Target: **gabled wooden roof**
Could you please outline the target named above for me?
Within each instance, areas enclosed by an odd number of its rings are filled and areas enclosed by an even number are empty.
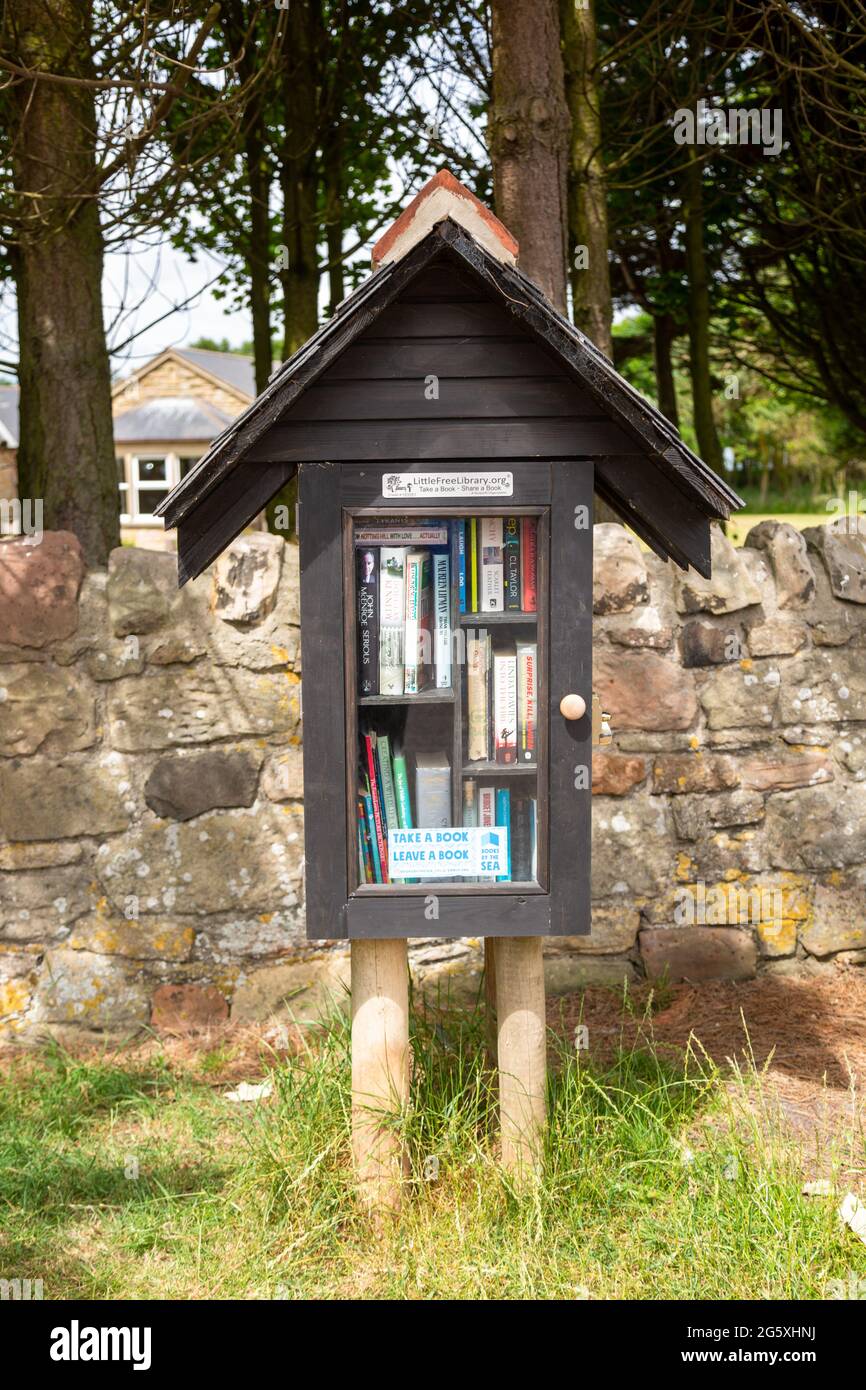
[[[596,490],[662,558],[671,558],[684,569],[691,565],[709,574],[709,519],[725,519],[743,503],[732,489],[684,443],[665,417],[632,387],[596,347],[547,301],[535,284],[515,266],[501,263],[455,222],[445,218],[401,259],[384,264],[340,305],[336,313],[274,375],[264,392],[216,438],[207,453],[157,508],[167,527],[179,527],[179,581],[183,583],[199,574],[251,520],[296,471],[297,463],[245,463],[246,454],[335,360],[434,260],[448,258],[482,285],[488,296],[512,317],[518,327],[546,347],[564,369],[635,442],[634,455],[624,456],[621,469],[596,468]],[[665,480],[673,507],[649,506],[653,478]],[[691,537],[695,521],[705,519],[698,544]],[[683,526],[680,507],[691,523]]]

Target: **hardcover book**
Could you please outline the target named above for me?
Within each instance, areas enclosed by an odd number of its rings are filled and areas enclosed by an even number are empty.
[[[522,609],[526,612],[537,612],[537,517],[522,517],[521,522],[521,581]]]
[[[379,585],[379,694],[404,694],[404,643],[405,601],[404,568],[406,551],[401,547],[384,547],[380,549]]]
[[[515,646],[511,645],[493,648],[493,705],[494,761],[504,764],[514,764],[517,760],[517,659]]]
[[[487,661],[487,635],[467,634],[467,726],[468,732],[467,761],[485,761],[489,755],[488,747],[489,737]]]
[[[534,762],[537,756],[537,717],[538,703],[537,680],[537,642],[518,642],[516,648],[517,670],[517,709],[518,713],[517,736],[518,762]]]
[[[379,694],[379,562],[377,552],[369,548],[360,548],[356,555],[357,601],[358,691],[363,696]]]
[[[450,619],[451,597],[450,556],[446,553],[438,552],[433,554],[433,595],[434,617],[434,664],[436,689],[450,688],[452,679],[451,623]]]
[[[447,754],[443,751],[419,751],[415,757],[416,793],[416,818],[418,827],[446,827],[452,824],[451,803],[451,770]]]
[[[504,605],[503,536],[503,517],[485,517],[479,521],[481,561],[481,612],[502,612]]]
[[[408,552],[405,559],[405,620],[404,643],[404,694],[415,694],[423,690],[429,682],[432,665],[432,596],[430,551],[425,550]]]
[[[520,611],[522,602],[520,558],[520,518],[515,515],[505,518],[504,529],[504,563],[505,607],[511,611]]]

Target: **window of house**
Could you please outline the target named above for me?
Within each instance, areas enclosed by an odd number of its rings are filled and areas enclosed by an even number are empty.
[[[128,522],[130,518],[129,487],[126,470],[126,461],[125,456],[116,456],[116,461],[118,496],[119,513],[121,522]]]
[[[121,523],[127,524],[160,524],[154,514],[157,506],[198,461],[201,455],[182,455],[169,453],[117,456],[117,473]]]

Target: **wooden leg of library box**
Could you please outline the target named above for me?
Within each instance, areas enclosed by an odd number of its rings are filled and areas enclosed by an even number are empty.
[[[400,1207],[405,1167],[404,1154],[395,1118],[407,1105],[409,1090],[408,983],[407,939],[359,940],[351,942],[352,1074],[352,1125],[354,1158],[361,1199],[372,1213],[394,1212]]]
[[[498,1025],[498,1055],[502,1164],[519,1181],[540,1170],[546,1118],[546,1028],[542,941],[540,937],[498,937],[495,943],[496,1006]]]

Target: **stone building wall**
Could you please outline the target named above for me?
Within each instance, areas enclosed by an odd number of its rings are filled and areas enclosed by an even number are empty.
[[[125,548],[113,552],[107,572],[84,573],[75,537],[52,533],[0,542],[0,1036],[21,1040],[74,1036],[258,1019],[285,1009],[308,1016],[347,979],[347,951],[304,942],[300,644],[296,548],[260,532],[240,538],[209,573],[178,593],[171,555]],[[614,742],[594,760],[593,935],[548,943],[547,970],[550,990],[641,978],[745,978],[760,970],[836,969],[866,962],[866,545],[861,537],[764,522],[737,551],[717,532],[712,582],[682,575],[643,552],[620,526],[596,527],[595,684],[613,718]],[[480,943],[429,941],[413,947],[413,967],[421,980],[468,996],[479,986]]]

